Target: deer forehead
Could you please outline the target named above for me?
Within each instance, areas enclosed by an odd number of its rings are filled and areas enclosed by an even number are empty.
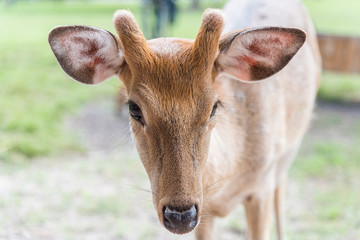
[[[193,44],[194,40],[187,39],[171,38],[157,38],[159,39],[154,39],[147,41],[147,43],[151,51],[158,55],[168,55],[175,56],[180,54],[189,50],[192,45]]]
[[[166,83],[159,84],[158,81],[150,82],[152,81],[145,82],[138,84],[134,90],[130,95],[130,99],[134,100],[139,104],[147,118],[151,117],[151,121],[156,121],[174,123],[192,123],[198,121],[206,121],[209,114],[216,99],[216,95],[211,86],[198,86],[194,87],[194,83],[188,80],[177,79],[175,80],[171,80]]]
[[[205,72],[198,72],[194,66],[196,64],[192,60],[191,52],[193,44],[193,40],[169,38],[157,39],[148,41],[148,45],[152,53],[152,58],[148,64],[144,65],[139,69],[134,72],[134,77],[129,95],[130,99],[132,98],[141,104],[146,105],[151,108],[157,108],[164,112],[180,113],[183,109],[190,111],[198,106],[205,107],[211,107],[216,98],[211,77],[211,71]]]

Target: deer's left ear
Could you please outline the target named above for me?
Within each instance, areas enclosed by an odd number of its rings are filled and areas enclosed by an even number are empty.
[[[288,64],[288,63],[304,43],[306,39],[306,35],[301,29],[268,27],[266,28],[260,28],[243,31],[233,32],[225,35],[220,39],[219,50],[219,54],[215,62],[215,65],[219,73],[224,72],[242,80],[248,81],[259,80],[269,77],[279,71]]]

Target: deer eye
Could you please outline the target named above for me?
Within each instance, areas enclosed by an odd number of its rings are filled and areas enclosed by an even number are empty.
[[[214,116],[216,112],[219,102],[217,101],[214,105],[212,109],[212,111],[210,115],[210,118]]]
[[[128,102],[129,112],[130,116],[134,119],[139,122],[143,125],[144,125],[144,123],[142,113],[140,108],[137,104],[132,101],[130,101]]]

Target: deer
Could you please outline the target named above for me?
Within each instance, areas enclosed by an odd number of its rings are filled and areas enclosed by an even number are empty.
[[[297,153],[311,118],[321,71],[321,62],[314,28],[308,14],[301,2],[296,0],[267,1],[261,0],[229,1],[224,10],[208,9],[203,14],[200,28],[194,40],[177,38],[161,38],[146,40],[131,12],[126,10],[117,10],[112,18],[117,35],[96,27],[88,26],[60,26],[53,28],[49,34],[49,44],[60,66],[74,80],[87,85],[98,84],[113,76],[119,77],[125,89],[133,139],[142,163],[150,181],[153,203],[161,225],[174,234],[183,234],[194,231],[196,240],[209,240],[213,238],[214,218],[227,216],[239,203],[244,205],[248,238],[252,240],[266,240],[270,238],[273,219],[275,215],[278,239],[284,239],[284,198],[288,171]]]

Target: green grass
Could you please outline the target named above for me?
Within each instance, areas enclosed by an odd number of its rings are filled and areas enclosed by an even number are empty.
[[[0,158],[9,159],[13,156],[32,158],[38,156],[58,153],[62,151],[79,151],[80,147],[73,136],[64,130],[62,123],[64,116],[74,112],[81,105],[95,97],[111,94],[115,95],[120,82],[115,79],[96,88],[82,86],[72,81],[61,70],[51,52],[47,42],[47,35],[50,29],[57,25],[75,24],[97,26],[114,32],[111,20],[112,15],[115,10],[121,8],[131,9],[140,23],[140,8],[135,5],[108,4],[74,3],[60,1],[52,2],[21,1],[9,7],[0,4],[0,79],[1,83],[0,96]],[[355,1],[311,1],[307,0],[306,4],[310,9],[319,30],[324,32],[331,31],[337,33],[358,34],[359,29],[357,24],[349,24],[360,17],[355,13],[359,3]],[[325,73],[319,96],[325,99],[352,101],[358,101],[360,94],[359,75],[352,75]],[[181,12],[174,27],[169,29],[169,36],[191,38],[195,36],[200,23],[202,11],[189,11],[184,3],[180,3]],[[222,1],[211,5],[221,7]],[[335,10],[347,8],[347,12]],[[331,22],[336,20],[336,25]]]
[[[312,142],[312,148],[308,154],[304,154],[300,160],[295,162],[294,166],[294,170],[299,174],[298,177],[332,178],[332,175],[338,173],[347,173],[346,177],[350,179],[353,177],[356,177],[356,173],[360,171],[360,167],[358,163],[358,158],[360,155],[360,150],[351,145],[342,142],[321,140],[317,142]],[[360,139],[354,139],[354,144],[359,143]]]
[[[360,29],[356,23],[360,23],[360,16],[359,12],[360,6],[360,1],[356,0],[341,0],[343,1],[335,0],[303,0],[308,9],[318,31],[322,33],[326,33],[335,34],[355,36],[360,36]]]
[[[316,27],[317,31],[323,34],[330,34],[350,36],[356,36],[360,37],[360,29],[357,23],[360,23],[360,16],[359,12],[360,6],[360,1],[356,0],[346,0],[342,1],[334,0],[304,0],[304,2],[307,7]],[[360,99],[360,74],[342,74],[330,72],[325,72],[322,79],[322,82],[319,93],[319,97],[326,100],[352,102],[358,102]]]
[[[90,5],[86,7],[79,4],[43,3],[36,3],[24,2],[8,8],[0,7],[0,28],[2,32],[0,39],[0,79],[1,83],[0,98],[0,158],[8,159],[15,155],[29,158],[64,151],[79,150],[79,146],[71,135],[62,128],[62,121],[66,114],[72,113],[82,104],[92,98],[106,94],[115,94],[119,81],[113,81],[94,88],[85,87],[70,80],[61,70],[52,54],[47,42],[47,34],[52,27],[62,24],[91,24],[106,28],[111,28],[111,16],[116,6],[98,6]]]
[[[360,200],[358,197],[360,193],[358,188],[359,182],[358,177],[360,170],[359,160],[360,150],[357,146],[360,144],[360,124],[350,117],[338,116],[339,113],[328,113],[324,112],[320,118],[316,120],[314,125],[310,130],[308,136],[304,139],[301,151],[290,171],[290,179],[298,181],[300,191],[302,198],[298,202],[306,202],[302,204],[312,206],[310,211],[306,208],[298,215],[299,219],[306,219],[305,223],[299,223],[299,227],[302,231],[289,233],[292,236],[297,236],[289,239],[318,239],[325,236],[326,239],[349,239],[358,237],[360,233],[357,229],[360,222],[359,213]],[[322,132],[324,134],[312,133],[313,129]]]
[[[360,102],[360,74],[349,74],[330,72],[325,72],[322,77],[322,84],[319,90],[318,96],[322,99],[334,101],[351,102]]]

